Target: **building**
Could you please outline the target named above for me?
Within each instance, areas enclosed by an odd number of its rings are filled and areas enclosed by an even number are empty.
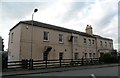
[[[0,35],[0,51],[4,51],[4,46],[2,37]]]
[[[89,25],[86,26],[86,32],[82,32],[69,29],[60,27],[58,26],[47,24],[35,21],[20,21],[19,23],[15,25],[11,30],[10,28],[9,39],[8,50],[10,57],[11,55],[10,59],[13,60],[30,59],[30,58],[35,59],[39,59],[43,60],[48,59],[73,59],[88,58],[92,58],[99,57],[105,53],[106,52],[111,52],[113,49],[113,40],[111,39],[105,38],[98,35],[94,35],[92,31],[92,27]]]

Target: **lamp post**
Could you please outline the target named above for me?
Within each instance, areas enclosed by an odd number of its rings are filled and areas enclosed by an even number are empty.
[[[33,22],[34,12],[35,14],[38,10],[39,9],[34,9],[34,11],[32,15],[32,21],[31,34],[31,54],[30,59],[32,59],[32,49],[33,37]]]
[[[32,15],[32,21],[31,34],[31,53],[29,63],[29,69],[33,69],[33,62],[32,53],[32,49],[33,37],[33,19],[34,13],[38,11],[38,9],[34,9],[34,11]]]

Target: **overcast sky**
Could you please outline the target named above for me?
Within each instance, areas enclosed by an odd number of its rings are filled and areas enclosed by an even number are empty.
[[[34,20],[42,22],[59,26],[75,30],[85,32],[86,25],[88,24],[92,26],[93,28],[93,33],[101,36],[113,39],[114,43],[114,48],[117,49],[118,49],[118,0],[34,0],[34,2],[31,0],[23,0],[25,1],[17,0],[2,0],[0,3],[0,34],[4,40],[5,47],[5,51],[8,47],[8,38],[9,30],[14,26],[20,21],[27,20],[31,20],[32,18],[32,14],[34,9],[37,8],[38,10],[38,12],[34,14]]]

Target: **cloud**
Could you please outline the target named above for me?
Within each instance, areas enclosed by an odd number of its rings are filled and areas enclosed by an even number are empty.
[[[3,2],[2,5],[2,19],[12,19],[10,18],[16,19],[25,18],[26,14],[27,15],[32,11],[33,11],[34,8],[40,5],[41,5],[41,7],[38,8],[42,9],[42,4],[43,5],[45,6],[45,3],[43,2],[38,3],[36,2],[32,3],[34,2]]]
[[[40,9],[34,15],[34,20],[42,22],[60,26],[63,27],[76,30],[79,31],[85,32],[85,28],[87,24],[88,24],[92,25],[94,30],[94,34],[97,34],[102,36],[111,38],[114,40],[115,48],[117,48],[117,33],[118,35],[117,29],[118,25],[116,24],[118,23],[117,18],[118,8],[117,10],[118,1],[116,0],[95,0],[91,2],[88,2],[88,0],[54,0],[56,1],[52,0],[47,1],[43,0],[35,0],[34,2],[31,0],[27,1],[23,1],[15,2],[15,0],[6,0],[6,2],[2,2],[2,19],[3,20],[0,19],[0,22],[2,21],[2,24],[1,26],[0,26],[0,32],[2,31],[2,33],[1,33],[5,39],[5,41],[6,45],[8,40],[6,34],[8,35],[9,29],[11,28],[17,23],[22,20],[31,20],[32,15],[34,7]],[[14,2],[9,2],[12,1]],[[3,26],[5,27],[1,27]]]
[[[34,20],[35,19],[39,21],[48,23],[53,24],[59,25],[63,19],[62,19],[64,15],[68,10],[70,7],[71,3],[69,2],[55,1],[57,2],[52,3],[52,5],[48,6],[50,8],[46,8],[42,10],[41,10],[35,14]]]
[[[22,0],[24,1],[18,0],[1,0],[1,2],[53,2],[57,0]]]
[[[81,13],[83,9],[87,7],[91,4],[91,2],[87,3],[88,2],[72,2],[70,7],[71,8],[67,10],[66,14],[64,14],[63,21],[63,22],[67,22],[72,19],[78,19],[79,18],[78,15],[81,10]]]

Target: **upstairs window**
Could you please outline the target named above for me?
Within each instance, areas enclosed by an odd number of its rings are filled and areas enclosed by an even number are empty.
[[[109,43],[109,46],[112,47],[112,43]]]
[[[78,42],[78,37],[76,36],[74,36],[74,43],[77,44]]]
[[[11,33],[11,43],[13,43],[13,37],[14,33]]]
[[[86,38],[84,38],[84,42],[86,45],[87,41],[86,43]]]
[[[44,41],[49,41],[49,32],[46,32],[45,30],[44,35]]]
[[[105,47],[107,47],[107,42],[105,42]]]
[[[63,43],[63,34],[59,34],[59,42],[62,43]]]
[[[96,41],[92,40],[92,44],[95,44],[95,42]]]
[[[91,39],[89,39],[89,45],[91,45]]]
[[[103,46],[102,41],[100,41],[100,46]]]

